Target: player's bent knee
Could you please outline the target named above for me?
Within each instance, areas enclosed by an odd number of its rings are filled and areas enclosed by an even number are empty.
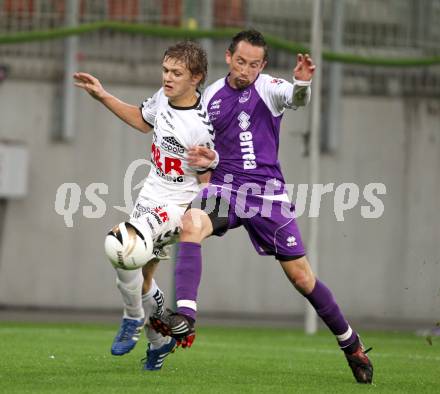
[[[287,276],[296,289],[300,291],[301,293],[306,294],[310,293],[313,289],[315,284],[315,277],[306,257],[304,256],[299,259],[295,260],[286,261],[280,262]]]
[[[153,241],[151,235],[148,231],[141,231],[131,223],[127,222],[122,222],[110,230],[105,239],[104,247],[106,255],[114,267],[126,270],[132,270],[137,269],[143,266],[154,257],[153,252]]]
[[[205,234],[209,232],[209,228],[210,220],[207,214],[201,210],[197,209],[189,209],[182,218],[182,230],[180,234],[180,239],[186,241],[201,242],[206,235]]]
[[[135,277],[130,281],[126,282],[124,282],[117,277],[116,280],[116,284],[119,290],[123,292],[130,291],[128,292],[134,291],[138,291],[139,289],[142,285],[143,279],[141,275],[139,275]]]
[[[293,283],[296,288],[301,292],[305,294],[306,294],[310,293],[313,289],[314,283],[314,278],[309,272],[303,271],[299,271],[293,279]]]

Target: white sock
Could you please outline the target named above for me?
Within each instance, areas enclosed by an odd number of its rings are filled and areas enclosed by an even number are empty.
[[[147,293],[142,295],[142,302],[146,318],[147,319],[154,314],[159,310],[163,308],[164,301],[162,292],[157,285],[153,278],[150,289]]]
[[[143,298],[146,297],[152,297],[156,293],[159,288],[154,278],[153,277],[152,282],[149,291],[142,296]]]
[[[143,277],[141,269],[133,270],[128,270],[116,269],[117,275],[117,287],[119,288],[124,304],[124,318],[137,319],[137,320],[144,319],[145,315],[142,305],[142,291]]]

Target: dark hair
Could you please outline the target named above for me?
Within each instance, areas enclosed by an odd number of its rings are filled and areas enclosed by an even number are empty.
[[[268,56],[268,50],[266,42],[263,35],[259,31],[252,29],[249,30],[245,30],[238,33],[233,37],[228,49],[232,56],[233,52],[234,53],[239,42],[245,41],[254,46],[260,47],[264,49],[264,56],[263,60],[266,61]]]
[[[190,72],[192,76],[200,74],[203,76],[199,84],[200,86],[205,82],[207,75],[207,69],[208,65],[207,56],[205,51],[198,43],[191,41],[183,41],[167,48],[164,54],[163,59],[170,58],[175,59],[185,64],[185,65]]]

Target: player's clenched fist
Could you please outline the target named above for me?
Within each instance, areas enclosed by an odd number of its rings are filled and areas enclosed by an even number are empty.
[[[79,72],[72,75],[75,80],[75,85],[85,90],[94,98],[98,100],[102,100],[107,93],[104,89],[102,85],[99,80],[90,74],[81,72]]]
[[[313,61],[309,55],[310,54],[297,54],[297,63],[295,68],[293,72],[295,79],[305,81],[311,81],[316,65],[314,65]]]

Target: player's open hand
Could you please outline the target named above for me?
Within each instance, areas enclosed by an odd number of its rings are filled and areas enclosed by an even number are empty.
[[[75,86],[82,88],[88,92],[94,99],[100,100],[104,97],[106,93],[102,85],[99,80],[90,74],[81,72],[79,72],[72,75],[75,80]]]
[[[316,65],[314,65],[313,61],[309,55],[310,54],[297,54],[297,63],[295,68],[293,72],[295,79],[305,81],[311,81]]]
[[[208,168],[212,162],[216,159],[216,155],[214,151],[206,147],[200,146],[193,146],[188,149],[187,157],[188,163],[191,167],[198,168]]]

